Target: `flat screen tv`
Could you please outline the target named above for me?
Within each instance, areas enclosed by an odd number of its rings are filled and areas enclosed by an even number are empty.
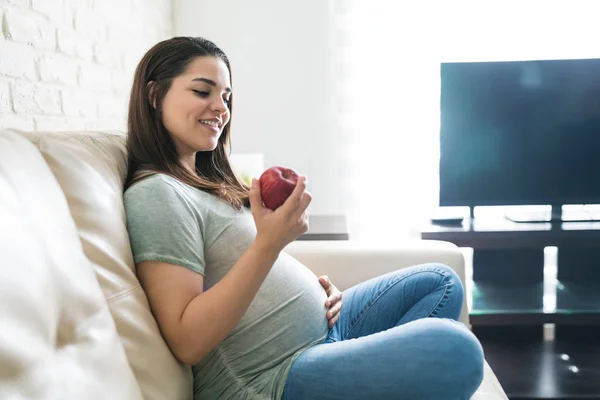
[[[600,204],[600,59],[571,59],[498,62],[457,62],[441,64],[440,206]]]

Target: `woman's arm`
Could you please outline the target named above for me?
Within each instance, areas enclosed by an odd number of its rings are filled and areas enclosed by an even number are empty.
[[[174,355],[181,361],[192,365],[198,362],[224,339],[244,315],[277,258],[279,253],[255,241],[237,262],[227,275],[209,290],[203,293],[203,276],[183,267],[156,261],[144,261],[137,265],[138,276],[147,295],[154,315],[166,340]]]
[[[283,248],[308,229],[306,210],[311,200],[310,194],[305,191],[305,179],[301,178],[292,194],[280,208],[273,212],[262,205],[258,184],[254,182],[250,194],[252,212],[257,228],[257,236],[246,252],[241,256],[229,272],[216,284],[207,291],[203,291],[203,276],[185,267],[157,261],[144,261],[136,264],[138,277],[148,297],[152,311],[173,354],[181,361],[192,365],[197,363],[220,343],[236,325],[244,315]]]

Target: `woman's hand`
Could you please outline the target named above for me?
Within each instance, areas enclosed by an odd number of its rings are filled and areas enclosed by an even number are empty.
[[[306,191],[306,176],[301,176],[297,181],[294,189],[292,193],[281,206],[274,211],[264,206],[261,194],[259,181],[256,179],[252,179],[252,185],[250,191],[250,201],[251,209],[257,229],[257,233],[256,240],[263,244],[269,248],[279,252],[286,246],[308,230],[308,217],[306,210],[312,199],[310,193]]]
[[[319,276],[319,281],[325,290],[328,297],[324,305],[329,309],[326,314],[329,324],[329,328],[332,328],[339,318],[340,312],[343,304],[342,299],[342,293],[332,284],[327,275]]]

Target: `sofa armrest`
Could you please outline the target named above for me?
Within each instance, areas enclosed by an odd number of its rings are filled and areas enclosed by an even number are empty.
[[[415,265],[434,262],[444,264],[456,271],[461,280],[465,285],[465,270],[464,257],[456,245],[447,242],[428,240],[414,240],[395,245],[357,241],[294,241],[287,246],[284,251],[302,263],[318,276],[327,274],[335,285],[342,291],[354,285],[374,277],[399,269]],[[465,300],[460,318],[465,325],[469,326],[467,305]]]

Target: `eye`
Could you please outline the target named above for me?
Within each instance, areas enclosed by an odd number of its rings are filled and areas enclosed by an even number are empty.
[[[196,95],[200,97],[205,98],[209,96],[209,92],[204,91],[192,90]]]

